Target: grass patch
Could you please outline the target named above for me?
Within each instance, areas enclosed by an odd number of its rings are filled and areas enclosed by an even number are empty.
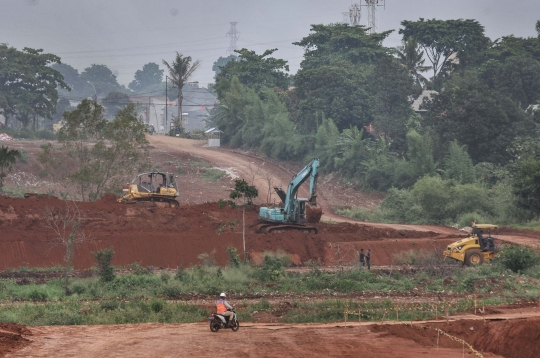
[[[202,175],[203,180],[210,182],[214,182],[220,179],[227,174],[223,171],[222,171],[218,169],[210,168],[205,170],[205,171]]]

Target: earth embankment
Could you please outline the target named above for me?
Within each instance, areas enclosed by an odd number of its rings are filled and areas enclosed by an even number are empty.
[[[230,246],[235,247],[242,253],[242,210],[228,206],[220,207],[217,202],[194,205],[183,205],[178,208],[147,207],[142,205],[117,203],[114,195],[109,194],[96,202],[80,202],[76,204],[80,212],[81,228],[88,240],[76,247],[74,263],[76,269],[84,269],[95,265],[91,253],[103,248],[114,247],[115,253],[113,265],[126,265],[136,262],[144,266],[167,267],[187,266],[201,263],[197,256],[204,253],[214,257],[218,264],[226,264],[228,260],[226,248]],[[429,231],[397,230],[350,223],[316,223],[320,234],[309,234],[298,232],[282,232],[266,234],[255,234],[255,227],[258,222],[256,206],[246,211],[246,252],[254,256],[265,251],[275,251],[280,249],[290,254],[295,263],[299,264],[309,261],[318,261],[327,265],[356,260],[359,248],[372,249],[372,264],[377,265],[391,264],[393,254],[412,248],[420,250],[444,247],[449,243],[455,241],[456,235],[442,235]],[[45,195],[39,195],[23,199],[0,196],[0,269],[22,267],[38,267],[62,265],[65,249],[59,244],[54,232],[47,227],[45,217],[48,211],[57,211],[66,209],[67,202]]]

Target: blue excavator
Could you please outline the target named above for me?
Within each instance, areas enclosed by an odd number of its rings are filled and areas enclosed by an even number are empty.
[[[316,227],[305,225],[309,223],[319,222],[322,213],[321,209],[317,207],[316,198],[316,191],[319,162],[319,158],[315,158],[294,176],[289,184],[286,192],[280,187],[274,187],[274,189],[282,201],[282,205],[275,207],[261,207],[259,211],[259,220],[264,223],[258,225],[257,232],[262,233],[279,232],[295,230],[315,234],[319,232]],[[309,198],[298,198],[297,196],[300,186],[309,179],[310,183]]]

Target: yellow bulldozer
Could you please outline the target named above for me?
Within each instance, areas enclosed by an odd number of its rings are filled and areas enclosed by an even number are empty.
[[[496,233],[497,225],[489,224],[473,224],[471,234],[465,238],[448,245],[447,249],[443,253],[444,257],[447,257],[462,262],[466,265],[471,266],[482,264],[484,262],[488,262],[495,258],[497,254],[494,239],[492,232]]]
[[[117,200],[120,202],[129,203],[137,203],[168,207],[178,207],[179,203],[176,199],[178,192],[175,175],[171,173],[161,172],[151,172],[139,174],[130,184],[125,186],[123,190],[125,193],[123,197]]]

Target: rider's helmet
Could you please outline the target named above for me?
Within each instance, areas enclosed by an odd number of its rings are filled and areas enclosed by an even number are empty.
[[[221,293],[220,296],[220,298],[225,298],[226,296],[226,294],[225,293]]]

